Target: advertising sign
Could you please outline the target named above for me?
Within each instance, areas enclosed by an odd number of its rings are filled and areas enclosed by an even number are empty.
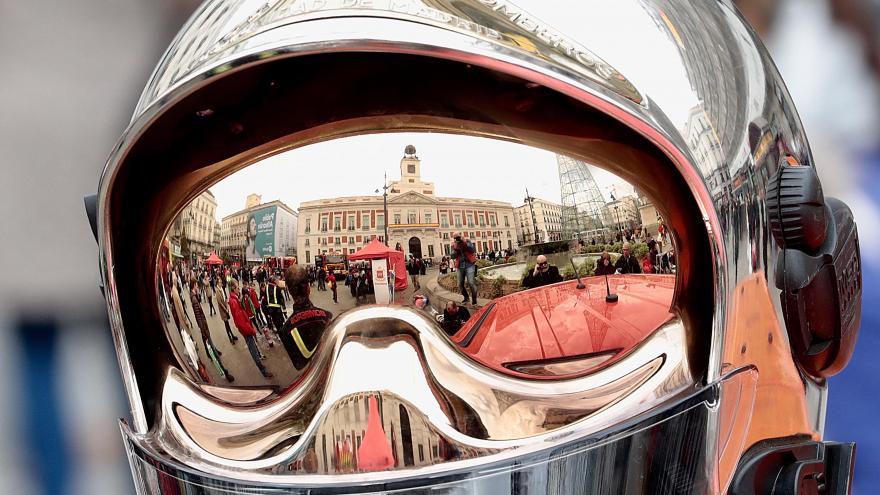
[[[276,224],[277,206],[270,206],[268,207],[259,209],[252,212],[248,215],[246,226],[246,238],[245,255],[247,261],[253,261],[257,262],[262,261],[263,257],[271,257],[276,256],[275,249],[276,234],[275,236]]]
[[[390,289],[388,286],[388,272],[387,261],[383,259],[376,259],[371,261],[374,284],[375,298],[377,304],[390,304]]]

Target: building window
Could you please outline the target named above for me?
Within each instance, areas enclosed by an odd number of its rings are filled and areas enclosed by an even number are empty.
[[[473,218],[472,214],[467,214],[466,216],[467,222],[467,226],[469,226],[469,227],[473,226]]]
[[[349,245],[354,245],[355,241],[355,240],[354,236],[350,236],[348,240]]]
[[[449,234],[446,232],[445,231],[442,235],[442,237],[444,240],[448,240],[449,238]]]
[[[460,227],[462,226],[461,221],[461,216],[457,214],[454,217],[454,226],[456,227]]]
[[[486,226],[485,225],[485,219],[484,215],[480,214],[478,218],[479,220],[479,225],[482,227]]]
[[[321,219],[321,231],[323,232],[327,232],[328,228],[327,218],[325,217]]]
[[[309,246],[310,245],[310,241],[307,237],[305,240],[305,246]]]
[[[440,219],[441,227],[444,228],[448,228],[448,218],[446,214],[442,214],[440,215]]]
[[[341,240],[340,237],[335,237],[335,240],[334,244],[339,245],[341,244]]]
[[[339,232],[337,231],[341,231],[341,218],[339,217],[334,217],[334,231]]]
[[[407,168],[407,172],[410,174],[415,174],[416,172],[416,168],[414,164],[408,164]]]
[[[376,215],[377,223],[377,228],[381,228],[383,229],[385,225],[385,219],[384,214],[378,214]]]
[[[507,216],[505,214],[504,219],[504,221],[505,227],[509,227],[509,220]]]
[[[365,214],[363,215],[362,216],[362,222],[361,220],[363,230],[368,230],[370,227],[370,216],[369,214]]]
[[[416,224],[417,222],[416,214],[411,212],[409,213],[408,214],[408,223],[411,224]]]
[[[451,254],[451,249],[449,244],[444,244],[444,254],[447,255],[447,256]]]
[[[355,249],[351,248],[349,250],[349,254],[353,254],[355,253]]]
[[[432,223],[432,213],[425,213],[425,223]]]
[[[434,246],[433,244],[429,244],[428,247],[428,251],[429,257],[434,257]]]
[[[355,215],[349,215],[348,218],[348,230],[355,230]]]
[[[393,218],[393,222],[396,226],[397,225],[401,224],[401,215],[399,214],[394,214]]]
[[[306,264],[311,263],[310,255],[310,251],[306,250],[305,253],[306,260],[305,258]]]
[[[414,183],[415,182],[414,179],[408,179],[409,184],[410,183]]]
[[[419,460],[420,462],[424,462],[424,449],[422,444],[419,444],[418,447],[418,452]]]

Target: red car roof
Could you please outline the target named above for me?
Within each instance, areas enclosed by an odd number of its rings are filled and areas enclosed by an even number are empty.
[[[613,303],[605,302],[606,290],[605,277],[584,278],[585,289],[577,289],[577,280],[569,281],[520,292],[499,298],[477,311],[452,338],[462,351],[477,361],[498,371],[524,377],[554,378],[580,375],[612,360],[620,357],[673,317],[670,311],[675,282],[675,275],[608,275],[611,292],[618,294],[619,300]],[[521,373],[522,366],[569,362],[580,359],[581,364],[563,365],[551,373]]]

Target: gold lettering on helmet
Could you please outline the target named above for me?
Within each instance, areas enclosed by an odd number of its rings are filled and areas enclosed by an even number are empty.
[[[506,0],[477,0],[476,4],[486,8],[488,16],[498,24],[498,28],[490,28],[470,18],[453,4],[443,10],[430,7],[420,0],[281,0],[269,4],[235,28],[228,39],[224,39],[212,54],[216,55],[231,45],[272,26],[294,22],[299,15],[313,17],[336,10],[359,10],[358,15],[369,15],[380,16],[388,12],[419,18],[505,44],[548,58],[560,54],[573,65],[586,69],[584,73],[592,79],[608,87],[617,93],[637,103],[642,101],[641,96],[630,82],[614,68],[587,49]]]

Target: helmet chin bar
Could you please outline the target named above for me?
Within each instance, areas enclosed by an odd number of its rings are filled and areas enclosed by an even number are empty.
[[[368,401],[390,404],[404,411],[413,440],[427,446],[447,445],[449,452],[444,459],[429,453],[421,466],[488,456],[535,445],[547,439],[600,431],[613,425],[621,417],[631,417],[653,406],[659,390],[665,395],[687,393],[694,385],[687,369],[681,321],[670,321],[616,365],[580,378],[545,383],[507,377],[477,364],[450,344],[433,321],[409,308],[369,307],[346,312],[329,328],[301,380],[285,395],[274,401],[236,404],[209,397],[176,370],[168,375],[162,395],[162,422],[153,433],[170,452],[197,457],[218,469],[236,469],[283,474],[304,474],[278,468],[302,461],[323,449],[322,436],[363,427]],[[367,425],[366,429],[395,428],[387,422]],[[320,473],[334,474],[332,467],[321,464]]]

